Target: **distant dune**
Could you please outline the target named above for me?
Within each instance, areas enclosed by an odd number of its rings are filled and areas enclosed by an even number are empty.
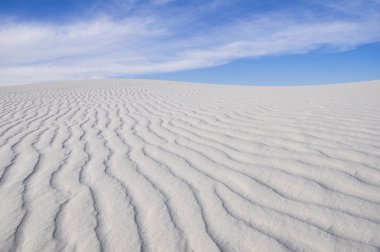
[[[0,251],[268,251],[380,251],[380,81],[333,85],[293,87],[258,87],[213,85],[144,80],[90,80],[0,88]]]

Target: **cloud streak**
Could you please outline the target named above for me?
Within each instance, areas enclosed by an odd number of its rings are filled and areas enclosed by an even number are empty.
[[[226,13],[231,3],[211,2],[207,5],[201,5],[185,11],[186,6],[172,6],[172,1],[155,1],[143,8],[136,4],[136,11],[126,17],[114,18],[111,13],[98,13],[90,19],[57,24],[42,22],[10,21],[1,23],[0,30],[0,85],[67,79],[76,79],[100,77],[133,76],[150,73],[169,72],[222,65],[237,59],[287,54],[305,53],[322,48],[333,50],[348,50],[360,45],[379,41],[380,37],[378,3],[372,2],[372,11],[365,11],[369,6],[361,1],[355,2],[355,13],[351,5],[348,10],[338,6],[324,5],[319,7],[329,9],[326,15],[316,14],[305,9],[292,7],[260,13],[253,12],[235,15],[225,21],[212,23],[206,16],[214,15],[221,20],[220,13]],[[339,9],[339,15],[335,12]]]

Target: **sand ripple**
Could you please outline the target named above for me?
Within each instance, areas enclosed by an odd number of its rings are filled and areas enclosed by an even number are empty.
[[[378,251],[380,247],[380,98],[380,82],[308,87],[247,87],[208,85],[139,80],[93,80],[51,84],[7,87],[0,88],[0,251],[287,251]]]

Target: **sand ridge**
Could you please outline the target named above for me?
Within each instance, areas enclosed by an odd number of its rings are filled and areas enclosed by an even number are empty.
[[[303,87],[249,87],[180,83],[163,81],[114,79],[116,80],[92,80],[5,87],[0,89],[0,251],[288,251],[377,251],[380,247],[380,98],[380,81],[347,84]]]

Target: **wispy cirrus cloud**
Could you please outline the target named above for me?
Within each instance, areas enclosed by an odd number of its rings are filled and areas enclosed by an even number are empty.
[[[309,2],[311,6],[286,6],[279,8],[270,8],[255,11],[256,5],[248,11],[230,1],[212,1],[192,7],[172,1],[153,0],[149,3],[142,4],[136,1],[114,3],[120,13],[124,7],[129,14],[115,18],[110,10],[96,12],[93,17],[64,23],[13,21],[3,21],[0,27],[0,84],[11,84],[66,79],[76,79],[98,77],[133,76],[149,73],[168,72],[221,65],[237,59],[273,55],[303,53],[326,47],[332,50],[347,50],[363,44],[380,41],[380,25],[379,4],[374,1],[355,1],[355,7],[349,6],[339,8],[335,5]]]

